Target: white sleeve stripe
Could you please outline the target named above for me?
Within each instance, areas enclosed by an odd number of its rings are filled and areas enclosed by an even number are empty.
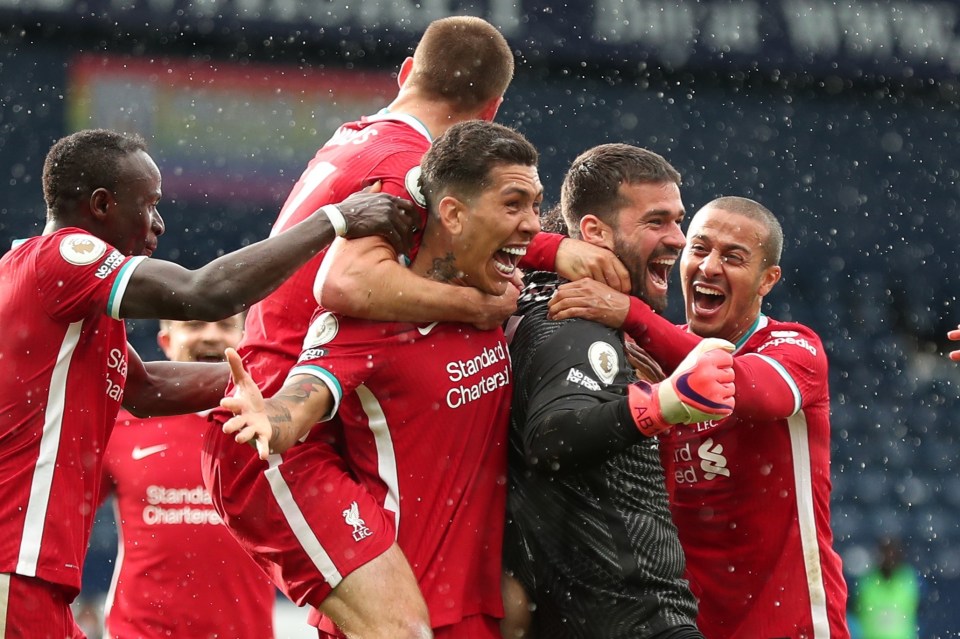
[[[27,506],[18,557],[15,573],[35,578],[52,488],[63,424],[67,380],[72,358],[82,332],[83,320],[70,324],[62,341],[51,376],[38,455],[31,480],[29,500]]]
[[[342,580],[342,576],[330,556],[323,547],[310,526],[295,500],[279,469],[282,462],[282,456],[274,454],[268,457],[269,468],[265,471],[264,475],[271,487],[272,492],[281,510],[288,525],[315,567],[319,570],[327,583],[334,589]]]
[[[777,361],[767,356],[755,353],[744,355],[744,357],[751,356],[759,358],[768,363],[787,384],[792,392],[794,399],[794,407],[791,415],[797,414],[800,410],[802,406],[802,396],[799,387],[790,375],[788,371]]]
[[[121,319],[119,314],[123,296],[134,271],[146,259],[146,256],[137,256],[127,261],[121,266],[120,271],[115,279],[108,301],[107,314],[114,319]]]
[[[806,577],[809,589],[810,611],[814,630],[813,639],[829,639],[831,635],[827,609],[827,598],[818,542],[814,505],[811,457],[808,439],[808,430],[805,413],[801,412],[788,419],[793,461],[795,494],[796,494],[799,530]]]
[[[380,403],[374,394],[365,385],[359,385],[356,390],[364,412],[367,416],[369,430],[373,433],[377,454],[378,474],[387,489],[383,507],[395,513],[395,532],[400,530],[400,514],[399,484],[396,455],[390,430],[390,426]]]
[[[0,639],[6,638],[6,620],[8,615],[10,594],[10,573],[0,573]]]
[[[322,422],[329,421],[338,411],[342,396],[342,389],[338,381],[334,375],[328,371],[316,365],[303,365],[295,367],[289,371],[286,380],[298,375],[309,375],[315,377],[324,383],[333,396],[333,405],[330,412],[317,421]]]

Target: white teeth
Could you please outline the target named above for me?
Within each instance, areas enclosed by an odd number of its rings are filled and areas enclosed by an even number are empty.
[[[654,263],[672,267],[676,263],[676,259],[672,258],[661,258],[653,261]]]
[[[506,275],[511,276],[516,269],[513,265],[508,265],[500,263],[501,262],[493,261],[494,264],[498,271]]]
[[[711,288],[704,287],[699,285],[695,285],[694,288],[695,292],[706,295],[723,296],[723,293]]]
[[[504,247],[500,249],[501,251],[512,255],[523,256],[526,254],[527,250],[525,246],[521,247]]]

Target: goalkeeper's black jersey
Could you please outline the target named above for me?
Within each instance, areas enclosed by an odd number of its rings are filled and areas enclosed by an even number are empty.
[[[515,381],[512,410],[509,518],[505,552],[505,569],[514,571],[537,603],[538,636],[554,638],[644,639],[672,627],[695,623],[696,603],[683,577],[684,557],[671,517],[656,440],[643,437],[634,425],[626,405],[626,385],[636,377],[626,360],[622,335],[594,322],[575,320],[557,322],[546,320],[547,302],[559,280],[553,274],[535,273],[522,293],[510,349]]]

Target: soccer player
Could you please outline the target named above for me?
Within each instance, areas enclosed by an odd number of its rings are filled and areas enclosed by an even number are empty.
[[[680,266],[687,325],[677,328],[637,298],[629,299],[600,285],[568,284],[550,303],[555,319],[584,316],[622,327],[667,370],[672,370],[702,338],[723,338],[735,344],[736,409],[729,418],[705,421],[692,428],[676,428],[661,435],[661,458],[666,471],[672,512],[687,559],[687,573],[699,604],[698,626],[709,639],[756,637],[795,637],[842,639],[849,637],[845,619],[847,592],[830,525],[830,442],[828,364],[821,339],[806,325],[775,320],[761,313],[763,299],[779,281],[783,234],[781,225],[768,209],[751,199],[724,196],[703,206],[691,221]]]
[[[6,637],[50,637],[81,636],[68,606],[80,589],[80,576],[98,494],[103,451],[120,404],[139,412],[189,412],[214,405],[228,378],[226,365],[156,362],[145,364],[127,344],[122,318],[220,319],[258,300],[338,234],[384,233],[400,246],[410,226],[406,203],[385,194],[363,193],[309,218],[293,232],[265,240],[224,256],[195,271],[149,257],[165,227],[156,208],[161,196],[161,177],[141,138],[103,130],[84,130],[61,139],[47,153],[42,178],[48,220],[42,236],[30,238],[0,258],[0,369],[6,381],[0,393],[0,598],[0,622],[6,625]]]
[[[273,636],[274,586],[232,537],[213,508],[209,494],[203,486],[199,460],[207,424],[206,415],[195,413],[166,417],[138,419],[121,410],[105,452],[101,499],[113,493],[121,543],[105,611],[105,626],[109,636],[154,639],[170,637],[229,637],[233,639],[266,639]],[[158,343],[169,360],[180,362],[223,362],[226,347],[236,347],[242,335],[243,317],[242,313],[216,322],[161,320]]]
[[[400,65],[398,95],[382,113],[343,125],[318,152],[291,193],[273,229],[279,233],[317,207],[378,179],[386,192],[417,199],[420,161],[432,141],[457,122],[492,120],[512,78],[514,63],[510,46],[494,26],[476,17],[458,16],[436,20],[427,28],[413,55]],[[350,240],[329,251],[326,260],[315,258],[248,314],[244,339],[238,350],[250,374],[265,395],[276,394],[300,353],[318,298],[327,310],[365,319],[415,322],[458,321],[489,329],[496,328],[515,310],[516,289],[495,295],[473,288],[424,279],[398,263],[397,251],[386,243]],[[267,472],[252,450],[234,445],[215,422],[205,445],[204,474],[206,483],[223,518],[291,600],[300,605],[345,605],[343,617],[368,618],[367,608],[375,604],[369,597],[353,597],[354,588],[341,588],[329,597],[322,559],[313,549],[313,540],[298,538],[301,522],[315,502],[315,487],[300,495],[283,480],[298,467],[288,460]],[[601,278],[616,288],[629,282],[624,268],[608,251],[554,235],[539,234],[525,249],[524,262],[540,268],[556,268],[572,279],[588,275]],[[410,574],[402,553],[395,549],[366,564],[349,579],[394,584],[391,608],[376,608],[381,619],[396,612],[399,620],[424,613],[418,592],[399,598],[401,574]],[[285,517],[269,528],[248,514],[251,509],[281,509]],[[279,543],[300,552],[299,559],[290,554],[261,552]],[[328,450],[328,468],[333,474],[340,463],[335,450]],[[223,422],[227,416],[215,412],[215,421]],[[313,441],[314,455],[324,443]],[[404,601],[420,611],[404,610]],[[410,578],[405,581],[415,592],[415,582]]]
[[[949,331],[947,335],[948,339],[956,341],[960,341],[960,325],[956,330]],[[954,350],[949,353],[949,358],[955,361],[960,361],[960,350]]]
[[[222,405],[238,414],[223,426],[227,437],[242,443],[255,440],[261,457],[271,463],[268,473],[283,472],[291,462],[296,470],[283,476],[297,488],[312,487],[317,495],[307,516],[314,553],[323,555],[327,594],[349,585],[352,573],[396,543],[408,559],[429,611],[429,626],[419,635],[447,638],[499,639],[501,546],[506,492],[506,442],[511,376],[507,347],[502,329],[480,330],[469,324],[449,322],[416,323],[359,321],[320,309],[314,319],[299,361],[276,396],[264,402],[254,381],[242,370],[237,353],[228,351],[240,394],[222,400]],[[473,121],[457,124],[438,138],[423,159],[422,185],[430,210],[419,252],[410,269],[417,277],[502,295],[515,276],[517,263],[538,230],[542,188],[536,167],[537,151],[517,132],[493,123]],[[351,484],[326,485],[325,465],[308,465],[313,438],[324,436],[335,422],[342,428],[343,460],[360,482],[360,491]],[[379,609],[391,600],[396,584],[369,582],[352,595],[373,600],[365,617],[336,619],[346,636],[387,637]],[[328,620],[321,620],[321,636],[341,636]]]
[[[670,426],[726,416],[732,408],[733,378],[729,343],[704,343],[672,377],[656,385],[663,375],[639,379],[628,362],[623,333],[588,320],[554,321],[547,318],[548,302],[562,280],[550,273],[533,273],[521,295],[510,350],[516,376],[511,421],[510,502],[504,568],[518,580],[535,605],[534,636],[547,638],[703,639],[694,624],[696,603],[683,576],[684,556],[670,516],[663,470],[658,456],[657,435]],[[660,311],[666,306],[668,277],[685,241],[679,225],[685,215],[679,189],[680,175],[664,158],[648,150],[624,144],[604,144],[584,152],[572,163],[562,185],[561,212],[570,233],[615,252],[627,266],[634,293]],[[505,637],[526,636],[507,626]]]

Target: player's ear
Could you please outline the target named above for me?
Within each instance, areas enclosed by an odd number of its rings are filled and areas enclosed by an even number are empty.
[[[159,347],[170,360],[171,358],[168,352],[171,343],[171,339],[169,331],[162,323],[161,327],[157,335],[157,343]]]
[[[579,226],[580,233],[583,240],[594,245],[606,248],[612,251],[614,247],[614,238],[613,229],[601,219],[592,214],[588,214],[581,218]]]
[[[782,271],[780,265],[768,266],[764,271],[758,290],[758,295],[762,297],[766,296],[772,289],[777,282],[781,279]]]
[[[91,195],[89,201],[89,206],[91,214],[97,221],[102,222],[106,221],[108,214],[108,207],[115,202],[114,194],[108,189],[102,187],[95,190]]]
[[[490,122],[494,120],[499,108],[503,101],[503,96],[489,100],[483,107],[478,115],[478,119]]]
[[[437,211],[439,220],[444,227],[452,234],[456,235],[460,233],[463,226],[464,216],[467,212],[467,208],[463,202],[452,196],[447,195],[442,198],[438,204]]]
[[[412,73],[414,59],[411,57],[407,57],[403,62],[400,67],[398,75],[398,87],[403,87],[409,77]]]

